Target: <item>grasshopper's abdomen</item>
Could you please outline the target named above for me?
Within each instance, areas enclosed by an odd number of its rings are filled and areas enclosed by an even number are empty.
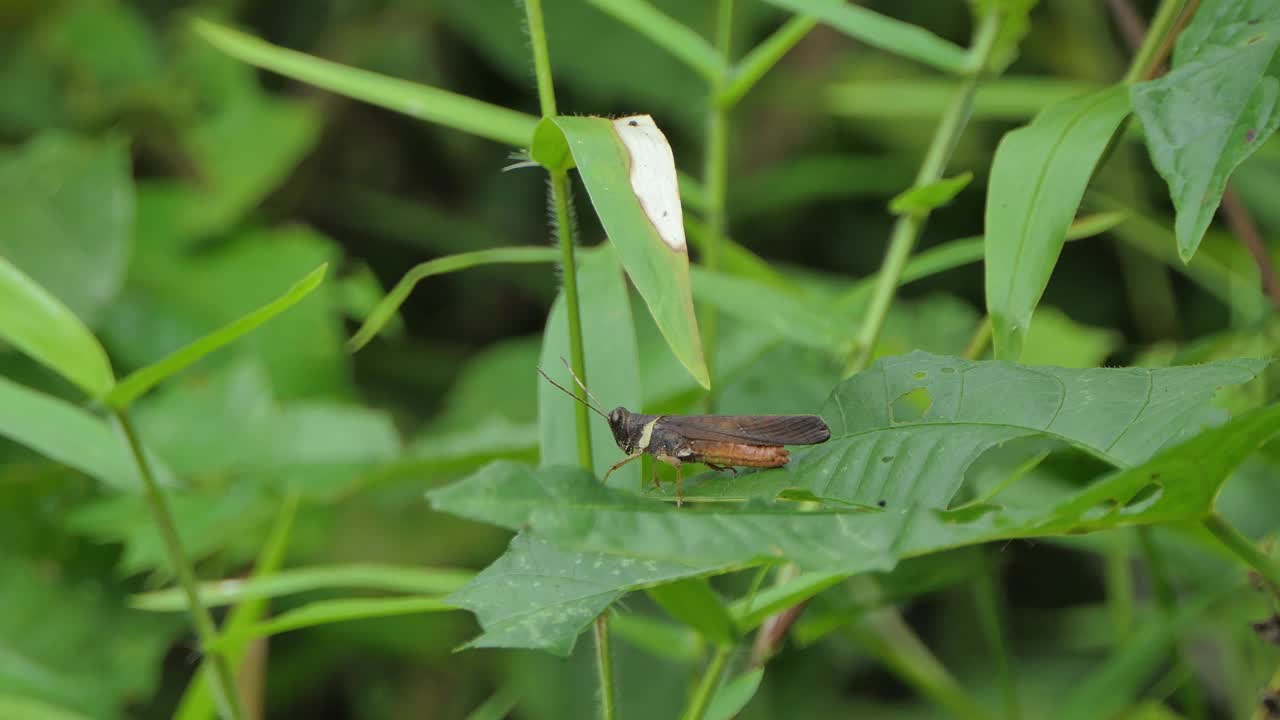
[[[778,467],[786,464],[789,459],[789,452],[784,446],[762,446],[723,442],[699,441],[691,444],[695,452],[694,461],[729,466],[767,468]]]

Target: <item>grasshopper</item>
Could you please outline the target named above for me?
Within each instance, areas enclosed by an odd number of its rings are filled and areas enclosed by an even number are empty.
[[[784,465],[790,460],[786,445],[812,445],[829,440],[830,431],[823,419],[816,415],[659,415],[634,413],[620,406],[606,413],[602,405],[570,369],[573,379],[592,402],[586,401],[551,379],[542,369],[538,372],[550,383],[605,419],[618,446],[627,456],[607,469],[603,481],[615,470],[647,453],[655,459],[675,467],[677,506],[681,505],[682,463],[701,463],[717,471],[728,470],[736,474],[736,467],[770,468]],[[654,487],[660,487],[655,465],[653,479]]]

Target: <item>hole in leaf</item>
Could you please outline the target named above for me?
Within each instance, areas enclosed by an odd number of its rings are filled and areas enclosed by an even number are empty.
[[[1140,514],[1157,503],[1163,495],[1163,488],[1160,484],[1153,482],[1144,486],[1133,495],[1125,504],[1121,512],[1125,514]]]
[[[920,387],[898,396],[891,404],[890,409],[891,423],[905,423],[921,420],[927,414],[932,402],[931,395],[927,388]]]

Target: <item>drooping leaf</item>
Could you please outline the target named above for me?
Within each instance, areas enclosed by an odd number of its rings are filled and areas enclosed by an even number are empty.
[[[1153,163],[1167,183],[1176,212],[1175,228],[1179,254],[1185,263],[1193,257],[1217,209],[1230,174],[1280,127],[1280,78],[1272,62],[1280,45],[1280,6],[1269,0],[1204,0],[1185,29],[1179,34],[1169,74],[1131,87],[1133,108],[1142,121]]]
[[[755,668],[741,674],[729,681],[717,690],[707,710],[705,717],[709,720],[731,720],[736,717],[755,695],[763,678],[764,668]]]
[[[91,395],[99,395],[109,390],[115,381],[107,355],[96,338],[70,310],[4,258],[0,256],[0,339],[10,343],[37,361],[53,370]]]
[[[613,246],[605,245],[590,252],[579,252],[578,289],[585,355],[586,387],[606,406],[605,412],[619,405],[639,413],[643,395],[639,383],[639,360],[625,277]],[[541,378],[533,366],[524,371],[529,383],[537,383],[540,458],[543,465],[574,464],[578,461],[575,413],[577,401]],[[540,363],[543,370],[565,388],[573,390],[575,385],[562,359],[570,358],[567,307],[562,292],[553,305],[543,337]],[[606,423],[594,413],[589,413],[594,467],[601,478],[611,465],[623,457]],[[639,463],[631,463],[610,475],[610,482],[622,487],[634,487],[639,483]]]
[[[17,149],[0,153],[0,238],[0,256],[54,296],[86,324],[92,325],[122,287],[131,252],[135,197],[127,143],[119,139],[99,142],[54,132],[44,133]],[[10,304],[0,298],[0,307]]]
[[[1006,135],[996,150],[989,182],[985,220],[987,310],[992,320],[996,358],[1017,361],[1031,317],[1051,274],[1090,177],[1117,128],[1129,112],[1128,93],[1121,85],[1047,107],[1028,125]]]
[[[613,121],[604,118],[560,116],[542,121],[532,149],[533,158],[557,171],[565,166],[565,158],[571,155],[598,215],[629,276],[676,357],[701,385],[708,388],[710,381],[703,355],[693,307],[687,252],[678,206],[657,210],[659,218],[650,218],[643,199],[636,195],[633,170],[643,170],[621,139]],[[641,182],[650,186],[676,182],[674,175],[658,174],[648,179]],[[661,197],[677,197],[666,187],[653,189]]]

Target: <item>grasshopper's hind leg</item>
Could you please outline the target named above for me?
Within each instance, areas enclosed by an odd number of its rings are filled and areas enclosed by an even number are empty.
[[[731,466],[717,464],[704,460],[703,463],[708,467],[716,471],[720,472],[729,471],[735,478],[737,475],[737,469]]]

